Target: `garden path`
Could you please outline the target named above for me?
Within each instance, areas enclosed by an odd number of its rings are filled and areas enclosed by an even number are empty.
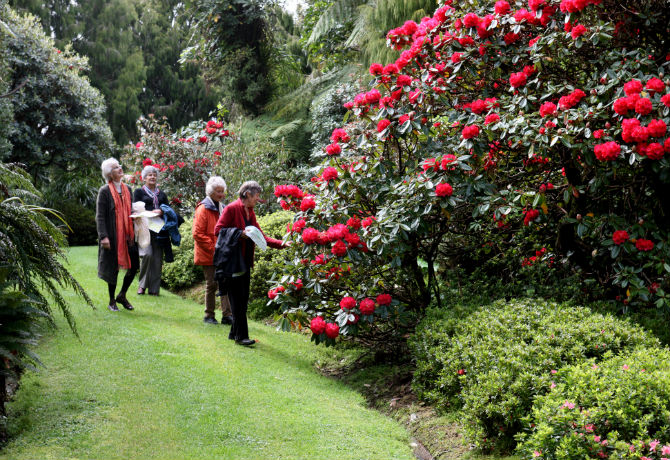
[[[48,332],[36,351],[45,365],[36,372],[26,372],[13,402],[8,405],[11,441],[0,453],[0,459],[51,459],[74,458],[99,459],[256,459],[412,459],[407,432],[397,423],[366,407],[363,397],[336,380],[321,376],[312,368],[318,352],[306,336],[278,332],[262,324],[250,322],[250,334],[260,342],[253,348],[239,347],[227,338],[228,326],[203,324],[201,306],[164,291],[157,297],[129,295],[137,310],[112,313],[105,308],[106,285],[96,277],[96,248],[72,248],[69,255],[71,271],[89,293],[98,309],[92,310],[71,292],[66,293],[77,322],[79,339],[72,334],[62,320],[56,332]]]

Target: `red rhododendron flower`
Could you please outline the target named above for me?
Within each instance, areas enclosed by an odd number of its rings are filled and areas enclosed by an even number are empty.
[[[399,71],[398,67],[394,64],[392,63],[386,65],[383,70],[383,74],[386,75],[393,75],[398,73]]]
[[[369,298],[364,298],[360,303],[359,309],[362,315],[371,315],[374,313],[375,309],[375,301]]]
[[[540,37],[541,36],[537,36],[529,41],[529,47],[532,47],[539,41]]]
[[[328,181],[329,181],[333,180],[337,178],[339,174],[336,168],[334,167],[329,167],[325,168],[322,174],[322,176],[323,180]]]
[[[405,123],[406,121],[410,120],[410,116],[406,114],[400,116],[398,121],[399,125],[401,125]]]
[[[333,143],[326,146],[326,151],[329,156],[338,155],[341,153],[341,149],[340,145],[336,143]]]
[[[332,339],[336,339],[339,334],[339,326],[335,323],[327,323],[325,327],[325,333],[328,338]]]
[[[331,141],[334,142],[347,142],[351,139],[350,138],[348,134],[344,129],[340,128],[335,128],[337,129],[334,129],[331,135]]]
[[[666,107],[670,107],[670,94],[667,94],[661,97],[661,101]]]
[[[373,76],[377,76],[381,75],[383,71],[383,66],[378,63],[374,63],[370,65],[369,71]]]
[[[390,305],[392,301],[392,298],[390,294],[381,294],[376,297],[376,301],[378,305],[382,306],[386,305]]]
[[[345,244],[342,240],[337,240],[333,245],[331,251],[332,254],[338,257],[341,257],[345,255],[347,251],[347,248]]]
[[[382,132],[391,124],[390,120],[386,119],[382,119],[378,122],[377,127],[377,131],[381,133]]]
[[[274,300],[277,296],[277,291],[274,289],[270,289],[267,294],[269,299],[272,300]]]
[[[341,299],[339,306],[344,310],[350,310],[355,308],[357,304],[356,300],[352,297],[350,296],[346,296]]]
[[[616,142],[612,141],[602,144],[598,144],[594,146],[594,152],[598,160],[603,161],[612,161],[617,159],[621,151],[621,148]]]
[[[491,113],[485,117],[485,122],[484,120],[485,125],[486,125],[500,121],[500,116],[496,113]]]
[[[641,238],[638,238],[635,243],[636,248],[640,251],[647,252],[647,251],[651,251],[653,249],[654,245],[653,241]]]
[[[528,0],[528,4],[531,11],[535,12],[541,7],[545,4],[545,0]]]
[[[523,71],[523,73],[529,77],[535,73],[536,73],[536,71],[535,67],[531,65],[532,66],[524,66]]]
[[[471,28],[476,27],[478,26],[480,22],[480,18],[474,13],[469,13],[464,16],[463,21],[463,25],[466,27]]]
[[[527,77],[525,73],[521,72],[517,72],[512,74],[509,79],[510,84],[513,88],[517,88],[523,86],[527,83]]]
[[[516,42],[520,37],[520,35],[516,33],[510,32],[508,32],[508,33],[504,35],[503,39],[506,44],[510,45]]]
[[[292,283],[294,286],[296,291],[298,291],[302,289],[303,287],[303,283],[301,279],[297,279],[296,281]]]
[[[412,81],[412,77],[408,75],[403,74],[399,74],[396,80],[396,84],[399,86],[403,86],[402,87],[411,85]]]
[[[659,143],[650,143],[645,149],[645,153],[648,158],[652,160],[659,160],[663,158],[664,154],[664,146]]]
[[[647,126],[647,130],[650,137],[655,137],[657,138],[665,136],[667,131],[667,127],[666,123],[662,120],[652,119]]]
[[[648,81],[646,85],[646,89],[656,92],[661,92],[665,90],[665,83],[661,80],[657,78],[654,77]]]
[[[495,6],[494,9],[495,13],[499,15],[503,15],[507,14],[510,10],[510,5],[507,1],[503,0],[502,0],[495,2]]]
[[[152,160],[149,158],[145,158],[142,163],[143,167],[145,167],[153,164],[153,160]]]
[[[346,223],[347,225],[348,226],[355,230],[359,229],[361,227],[361,223],[360,219],[356,217],[351,217],[353,218],[349,218]]]
[[[604,130],[600,129],[593,132],[593,137],[597,139],[601,139],[604,135]]]
[[[380,101],[381,95],[379,91],[375,88],[364,94],[366,95],[365,96],[365,102],[368,104],[374,104]]]
[[[306,197],[302,199],[300,206],[301,211],[305,212],[309,210],[310,209],[314,209],[316,205],[315,201],[310,197]]]
[[[347,233],[344,237],[347,242],[350,246],[350,248],[357,247],[361,242],[359,235],[355,233]]]
[[[463,53],[456,52],[452,54],[451,58],[451,62],[455,64],[461,61],[461,57]]]
[[[613,104],[613,110],[618,114],[623,116],[626,115],[630,108],[629,109],[628,99],[624,97],[625,98],[620,98],[616,100]]]
[[[462,138],[465,139],[469,139],[478,136],[480,131],[479,127],[476,125],[468,125],[463,128],[462,133]]]
[[[303,229],[304,229],[306,225],[306,221],[304,219],[300,219],[293,223],[292,227],[292,231],[296,233],[301,233]]]
[[[539,211],[535,209],[531,209],[531,210],[526,211],[524,217],[524,226],[529,226],[532,221],[539,217]]]
[[[624,91],[627,96],[629,96],[632,94],[638,94],[642,91],[643,87],[642,83],[638,80],[632,80],[624,84]]]
[[[616,245],[620,245],[622,244],[629,239],[629,234],[624,230],[618,230],[613,233],[612,239],[613,241]]]
[[[652,109],[653,109],[651,100],[647,98],[641,98],[636,102],[635,107],[635,111],[640,114],[643,115],[647,115],[647,114],[651,113]]]
[[[373,224],[374,218],[372,217],[368,217],[364,219],[361,222],[362,227],[366,228]]]
[[[571,33],[571,37],[575,40],[579,37],[583,35],[587,32],[587,28],[583,25],[579,24],[572,28]]]
[[[208,138],[207,136],[202,136],[198,138],[198,141],[201,143],[207,143],[209,139]]]
[[[314,243],[318,240],[319,232],[319,231],[311,227],[307,227],[302,233],[302,239],[304,243],[309,245]]]
[[[326,324],[325,320],[321,317],[320,316],[316,316],[311,320],[310,324],[310,328],[313,334],[318,335],[320,335],[325,332],[326,328]]]
[[[642,126],[638,126],[634,128],[631,130],[630,135],[634,141],[639,142],[644,142],[648,140],[649,134],[647,127]]]
[[[670,138],[667,138],[664,143],[664,148],[666,152],[666,153],[670,153]]]
[[[551,102],[545,102],[540,108],[539,112],[542,118],[543,117],[556,113],[557,108],[555,104]]]
[[[451,196],[453,193],[453,189],[451,185],[447,183],[439,183],[435,188],[436,195],[440,197]]]

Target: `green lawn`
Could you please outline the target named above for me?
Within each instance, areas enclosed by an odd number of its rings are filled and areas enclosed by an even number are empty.
[[[168,459],[411,459],[408,434],[399,424],[366,407],[362,396],[340,382],[318,375],[312,365],[316,351],[308,337],[277,332],[272,328],[250,321],[250,336],[260,341],[253,349],[244,348],[227,339],[228,326],[203,324],[203,307],[162,290],[161,297],[129,295],[137,310],[110,313],[106,307],[106,284],[96,277],[96,248],[73,248],[70,252],[71,270],[93,299],[98,309],[92,310],[73,294],[68,294],[80,336],[78,340],[61,320],[57,331],[46,336],[37,350],[45,366],[38,373],[25,373],[13,402],[8,405],[11,441],[0,453],[0,458],[13,459]]]

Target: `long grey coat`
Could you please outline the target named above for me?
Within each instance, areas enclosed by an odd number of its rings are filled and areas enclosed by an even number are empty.
[[[99,190],[96,203],[96,222],[99,241],[98,258],[98,277],[111,284],[116,284],[117,280],[118,270],[116,229],[115,206],[113,198],[109,189],[109,185],[103,185]],[[134,267],[138,258],[136,245],[128,248],[132,264]],[[110,239],[110,250],[104,249],[99,242],[106,237]],[[132,192],[129,186],[122,184],[127,187],[132,200]]]

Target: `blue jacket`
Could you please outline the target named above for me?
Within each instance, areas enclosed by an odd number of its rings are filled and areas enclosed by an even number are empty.
[[[174,246],[180,246],[181,236],[177,227],[184,221],[169,205],[163,204],[159,207],[163,212],[164,225],[160,232],[166,231],[168,232],[171,242]]]

